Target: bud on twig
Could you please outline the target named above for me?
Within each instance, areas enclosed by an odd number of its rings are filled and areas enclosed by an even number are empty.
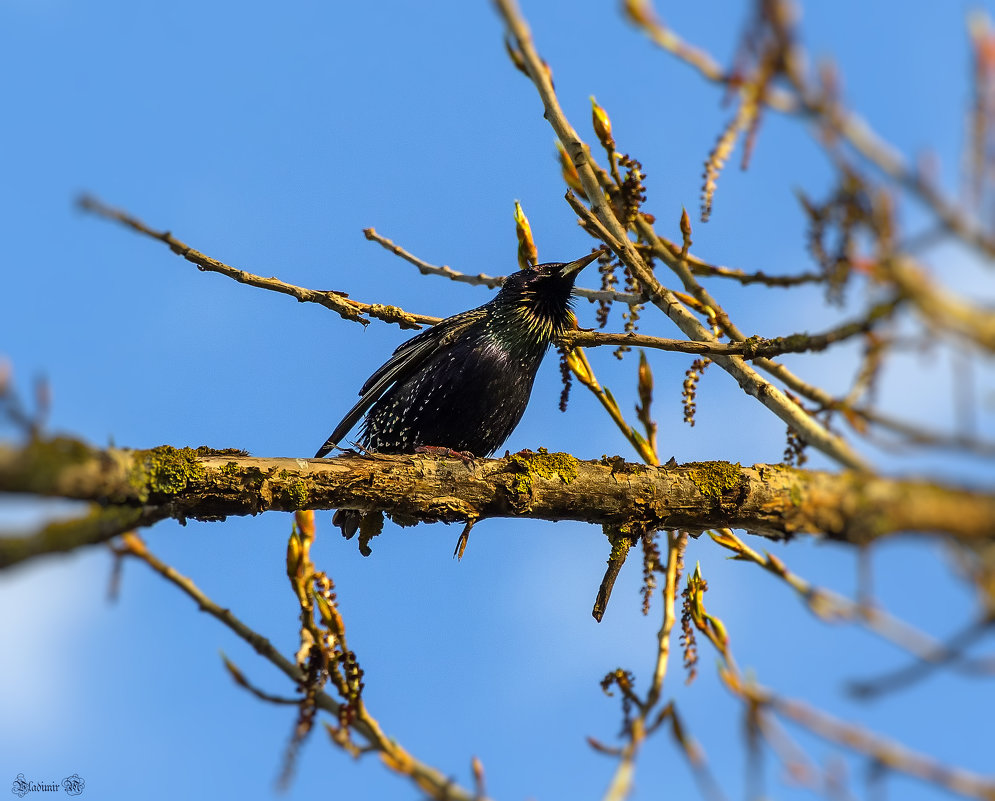
[[[521,269],[526,269],[535,265],[538,260],[537,250],[533,239],[530,225],[519,201],[516,200],[514,217],[516,226],[516,234],[518,241],[518,261]]]
[[[596,103],[594,96],[591,96],[593,128],[600,142],[607,152],[613,152],[615,149],[615,142],[612,133],[612,128],[610,119],[604,109]]]
[[[586,200],[587,197],[580,180],[576,166],[561,143],[557,141],[558,158],[561,166],[561,173],[566,184],[576,193]]]
[[[631,21],[638,25],[646,27],[651,26],[655,23],[655,18],[651,7],[646,0],[625,0],[623,9],[625,13]]]
[[[682,214],[680,220],[680,228],[682,235],[682,244],[681,257],[682,261],[687,259],[688,252],[692,243],[691,236],[692,230],[689,216],[686,209],[682,205]]]

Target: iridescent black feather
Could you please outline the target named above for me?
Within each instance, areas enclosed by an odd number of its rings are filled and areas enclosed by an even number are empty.
[[[359,442],[370,451],[385,453],[414,453],[418,447],[439,447],[488,457],[506,441],[520,420],[527,405],[538,368],[553,339],[565,330],[570,320],[571,294],[577,273],[600,254],[600,250],[570,263],[548,263],[510,275],[496,296],[483,306],[452,316],[402,344],[360,389],[360,398],[315,455],[319,459],[334,449],[365,413]],[[347,537],[356,532],[360,513],[341,509],[333,519]]]

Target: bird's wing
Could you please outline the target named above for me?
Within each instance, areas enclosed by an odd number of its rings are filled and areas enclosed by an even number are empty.
[[[395,383],[402,382],[422,369],[433,356],[456,339],[469,327],[483,318],[487,313],[484,306],[452,316],[401,344],[394,352],[389,360],[370,376],[360,390],[360,399],[348,412],[316,454],[315,458],[321,458],[328,454],[379,398]]]

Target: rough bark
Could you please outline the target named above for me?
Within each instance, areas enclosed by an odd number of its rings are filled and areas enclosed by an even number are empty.
[[[759,464],[748,467],[723,462],[692,463],[670,467],[649,467],[609,458],[585,462],[563,453],[525,452],[498,459],[459,460],[429,455],[401,456],[348,454],[328,460],[248,457],[240,451],[162,447],[149,450],[97,449],[73,439],[37,440],[20,447],[0,445],[0,491],[87,500],[106,508],[141,509],[139,526],[164,518],[213,520],[268,511],[345,508],[378,509],[406,519],[456,521],[501,517],[583,521],[632,530],[738,528],[780,539],[806,533],[858,544],[897,532],[941,533],[965,542],[995,539],[995,495],[925,481],[891,479],[859,473],[830,473]],[[105,538],[113,535],[113,526],[104,527]],[[95,537],[91,524],[88,543]]]

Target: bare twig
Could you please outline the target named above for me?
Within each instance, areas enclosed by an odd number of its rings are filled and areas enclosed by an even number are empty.
[[[669,663],[671,633],[676,619],[676,599],[683,566],[683,559],[688,539],[687,532],[669,532],[668,537],[668,552],[666,570],[666,578],[663,590],[663,619],[657,635],[657,654],[651,683],[647,696],[646,707],[653,707],[661,697],[664,679],[666,675]]]
[[[964,795],[986,801],[995,801],[995,779],[981,776],[948,765],[860,727],[839,720],[802,702],[783,698],[766,688],[758,686],[744,677],[732,657],[728,635],[721,621],[705,612],[701,597],[700,577],[695,573],[700,585],[695,593],[696,612],[691,616],[696,628],[713,643],[722,661],[719,672],[726,687],[756,714],[772,711],[796,722],[817,736],[851,749],[892,770],[916,777]]]
[[[193,581],[159,559],[149,551],[141,539],[129,534],[123,540],[121,552],[144,562],[157,573],[179,588],[198,604],[199,608],[226,626],[297,684],[302,684],[306,678],[298,666],[286,658],[265,638],[246,625],[229,610],[220,606],[199,589]],[[422,790],[438,801],[487,801],[460,787],[436,769],[415,758],[394,741],[385,737],[377,724],[368,714],[352,722],[352,728],[381,753],[384,762],[395,771],[407,776]],[[317,706],[337,718],[341,705],[325,692],[319,691],[314,695]]]
[[[738,355],[746,359],[766,358],[786,353],[819,352],[833,345],[872,330],[879,322],[892,314],[900,301],[892,300],[875,306],[859,319],[839,325],[821,334],[800,333],[772,338],[752,337],[732,343],[702,342],[668,339],[634,333],[608,333],[593,331],[569,331],[558,340],[569,346],[594,347],[604,345],[625,345],[637,347],[646,347],[668,351],[710,355]]]
[[[315,290],[290,284],[275,278],[265,278],[225,264],[194,250],[165,232],[156,231],[125,212],[111,208],[91,197],[80,199],[80,206],[99,215],[119,222],[141,233],[164,242],[175,252],[204,270],[220,273],[241,283],[295,297],[301,302],[314,302],[339,313],[345,318],[366,323],[361,314],[406,328],[437,324],[442,318],[408,312],[396,306],[364,303],[348,299],[343,293]],[[748,358],[787,352],[824,349],[830,344],[860,332],[874,323],[870,320],[852,323],[822,335],[796,335],[773,339],[754,338],[738,344],[709,344],[659,338],[635,334],[592,332],[568,333],[557,341],[563,344],[588,346],[631,345],[688,353],[741,354]],[[377,242],[418,267],[422,273],[442,275],[456,281],[493,287],[503,283],[503,277],[471,276],[427,263],[370,229],[365,229],[367,238]],[[628,303],[638,303],[644,299],[629,293],[607,292],[577,288],[574,293],[593,300],[610,299]]]
[[[861,624],[874,633],[924,660],[934,661],[944,658],[946,653],[938,641],[892,615],[885,610],[867,603],[853,601],[839,594],[812,584],[787,568],[782,560],[768,552],[760,553],[752,548],[727,528],[709,534],[717,544],[734,552],[740,560],[753,562],[781,579],[797,593],[814,615],[827,622],[847,621]]]
[[[335,312],[345,319],[367,324],[364,315],[399,325],[403,328],[417,328],[439,322],[439,318],[408,313],[397,307],[378,304],[368,304],[350,300],[346,294],[341,292],[312,290],[290,284],[275,278],[266,278],[229,266],[194,249],[172,236],[170,232],[156,230],[124,211],[108,206],[92,196],[84,195],[77,201],[80,208],[110,220],[116,221],[137,232],[165,243],[173,252],[194,264],[201,270],[219,273],[244,284],[288,295],[302,302],[315,302]]]
[[[204,270],[218,272],[239,282],[289,295],[301,301],[316,302],[335,311],[347,319],[364,322],[362,314],[410,328],[437,323],[440,318],[409,314],[398,307],[354,302],[338,292],[320,292],[288,284],[275,278],[264,278],[232,267],[196,251],[167,232],[156,231],[125,212],[112,208],[89,196],[85,196],[78,201],[81,208],[123,224],[138,232],[164,242],[175,252]],[[853,467],[863,467],[864,463],[843,441],[828,432],[783,395],[777,388],[762,380],[738,357],[718,356],[714,358],[733,372],[743,387],[790,424],[802,436],[846,465]],[[677,316],[686,333],[698,334],[693,339],[705,342],[713,341],[711,334],[696,321],[670,293],[652,279],[656,294],[670,298],[663,307],[672,316]],[[629,244],[630,255],[642,261]],[[626,248],[616,241],[616,247]]]
[[[985,618],[971,623],[944,643],[933,643],[930,648],[918,650],[914,653],[919,660],[906,666],[870,679],[855,680],[849,683],[850,692],[859,697],[869,698],[900,689],[927,676],[932,672],[945,665],[953,665],[964,660],[964,650],[991,630],[992,620]],[[972,669],[966,672],[991,676],[995,673],[995,660],[976,660],[963,666]]]
[[[441,276],[453,281],[466,284],[491,288],[498,288],[504,284],[505,276],[490,276],[483,273],[472,275],[456,271],[445,265],[439,266],[431,264],[416,256],[386,237],[379,234],[371,227],[363,230],[364,235],[369,240],[377,243],[389,251],[415,266],[421,274]]]
[[[597,399],[639,456],[646,464],[653,465],[659,464],[658,456],[653,447],[625,418],[617,402],[611,392],[599,383],[582,348],[575,348],[568,352],[566,358],[567,364],[574,375]]]
[[[569,191],[566,198],[573,209],[623,259],[646,289],[650,299],[674,321],[689,338],[697,341],[714,342],[713,335],[695,319],[669,290],[664,289],[652,275],[606,204],[594,205],[590,211]],[[867,469],[866,463],[844,441],[821,426],[773,385],[763,379],[739,357],[716,356],[714,361],[732,374],[746,393],[754,396],[815,447],[845,465],[859,469]],[[546,113],[568,151],[576,154],[575,161],[589,198],[600,189],[588,161],[593,161],[588,150],[564,117],[546,76],[536,73],[531,75],[546,105]],[[640,233],[654,246],[654,250],[679,275],[685,286],[703,305],[712,309],[731,337],[741,341],[746,339],[728,320],[721,308],[697,282],[681,258],[675,259],[670,249],[663,245],[647,220],[639,215],[635,224]],[[530,37],[528,29],[511,0],[498,0],[499,7],[519,36]],[[757,365],[775,365],[766,358]]]
[[[819,283],[825,278],[819,273],[804,273],[796,275],[770,275],[762,271],[748,272],[739,269],[710,264],[692,254],[688,254],[687,258],[690,269],[695,273],[707,277],[726,278],[745,285],[758,285],[787,288],[808,283]],[[416,267],[421,274],[441,276],[458,283],[496,288],[503,284],[506,276],[492,276],[482,273],[474,275],[455,270],[446,265],[434,265],[418,257],[370,227],[363,230],[365,237],[378,244]],[[645,303],[647,299],[644,295],[616,291],[594,290],[578,287],[573,291],[577,296],[594,301],[607,300],[633,305]],[[661,238],[662,242],[673,249],[675,254],[681,249],[665,238]]]
[[[995,456],[995,441],[982,439],[976,436],[937,431],[918,423],[913,424],[872,408],[860,407],[849,410],[860,419],[898,435],[902,438],[902,444],[941,449],[958,450],[987,458]]]
[[[652,681],[644,698],[638,698],[626,685],[619,685],[631,693],[630,698],[639,712],[627,720],[625,728],[626,742],[621,750],[618,763],[602,801],[622,801],[631,790],[635,769],[635,760],[646,737],[654,726],[648,722],[648,718],[655,710],[661,696],[663,683],[669,661],[671,632],[676,618],[675,611],[677,588],[683,563],[683,553],[687,540],[686,534],[669,533],[666,578],[663,590],[663,620],[657,636],[657,655]],[[666,708],[658,716],[656,726],[663,718]]]
[[[280,696],[269,693],[257,687],[249,681],[240,668],[236,665],[222,652],[221,656],[225,667],[231,676],[234,682],[260,700],[277,705],[297,705],[301,702],[299,697],[292,697]],[[118,549],[119,553],[128,554],[128,549]]]
[[[927,325],[945,329],[965,338],[989,352],[995,351],[995,312],[989,307],[978,306],[953,293],[928,277],[923,269],[908,259],[895,259],[882,264],[882,270],[919,311]]]
[[[820,90],[798,84],[792,89],[774,86],[764,94],[763,103],[772,109],[791,114],[800,114],[817,121],[845,141],[865,159],[927,205],[946,229],[990,258],[995,257],[995,240],[978,221],[969,218],[966,212],[944,197],[938,188],[919,171],[911,168],[895,148],[880,137],[865,120],[854,112],[841,109],[838,103],[827,101]],[[662,24],[652,10],[649,0],[629,0],[626,5],[630,18],[658,45],[698,70],[704,78],[735,89],[739,79],[733,74],[725,71],[712,56],[705,51],[686,42],[676,33]]]
[[[372,228],[368,228],[363,230],[366,238],[379,244],[388,250],[416,267],[421,274],[442,276],[455,282],[491,288],[497,288],[503,285],[506,276],[491,276],[481,273],[473,275],[457,271],[445,265],[434,265],[418,257],[377,232]],[[591,300],[610,300],[632,305],[645,302],[645,298],[636,294],[610,291],[594,290],[578,287],[573,290],[575,295]]]
[[[958,794],[987,801],[995,801],[995,779],[979,775],[944,763],[887,738],[852,724],[842,721],[800,701],[782,698],[766,688],[744,683],[733,689],[738,695],[795,722],[818,737],[865,755],[875,762],[890,769],[943,787]]]

